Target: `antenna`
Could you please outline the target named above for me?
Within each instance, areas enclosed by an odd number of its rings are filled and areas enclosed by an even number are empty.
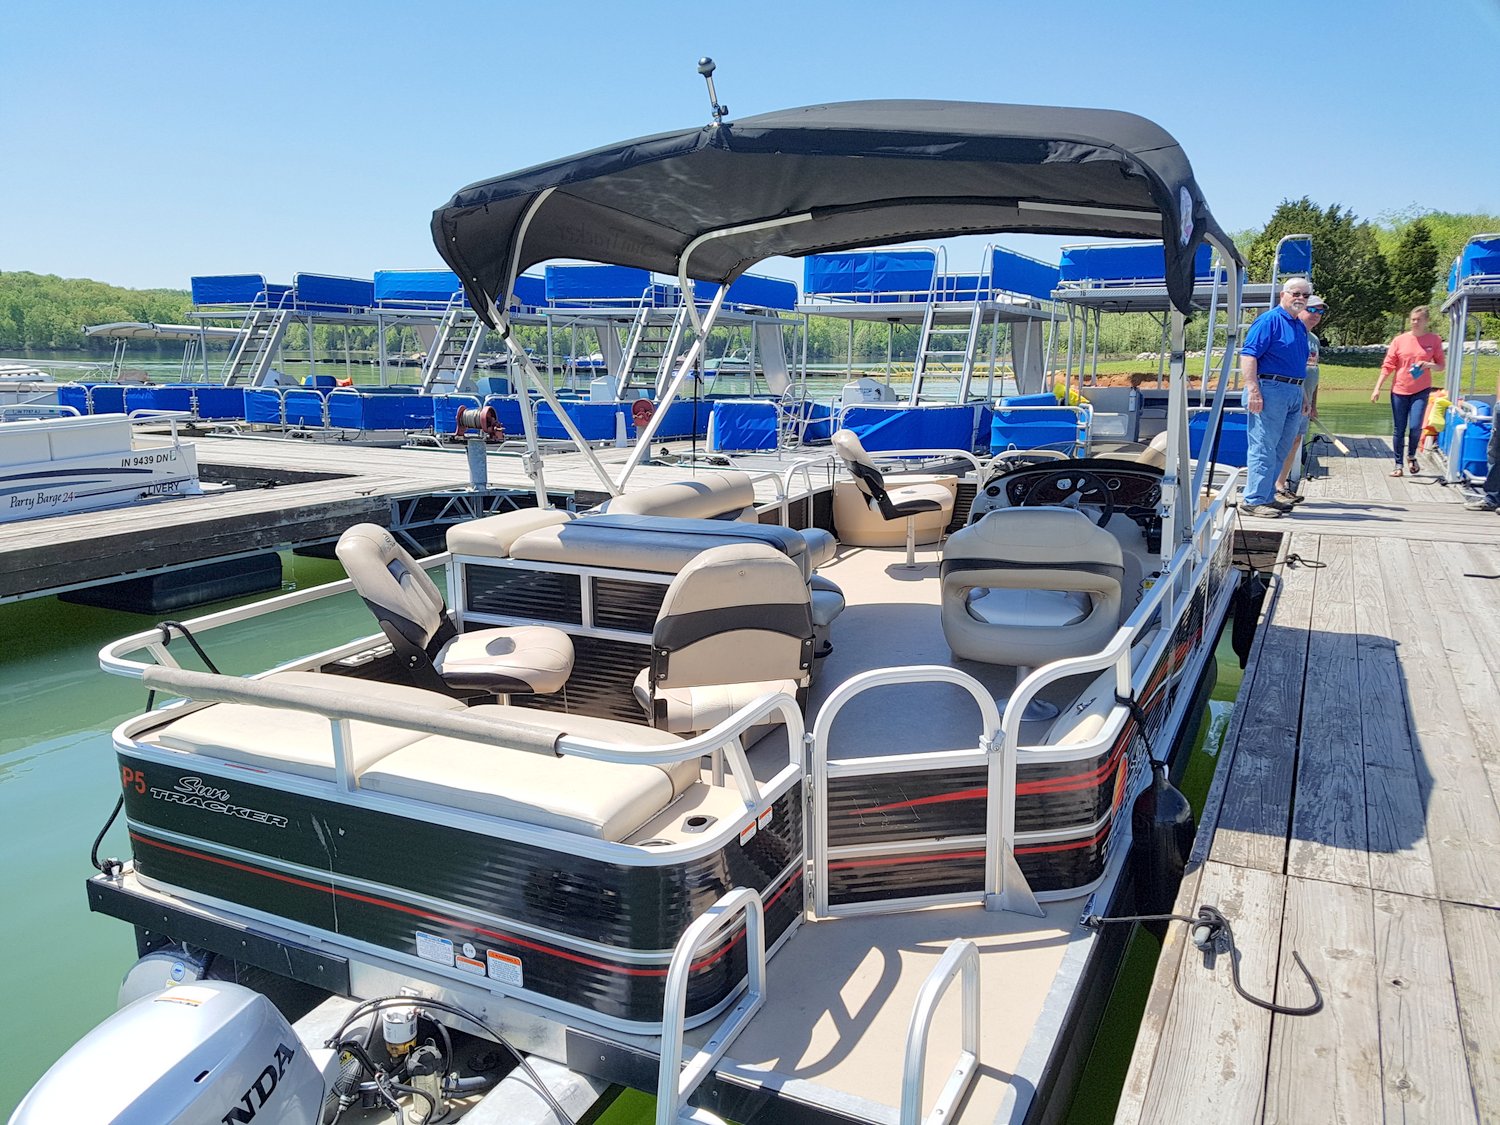
[[[705,78],[711,105],[711,113],[714,125],[719,125],[728,112],[728,107],[718,103],[713,79],[716,66],[712,58],[705,56],[700,59],[697,66],[698,72]]]

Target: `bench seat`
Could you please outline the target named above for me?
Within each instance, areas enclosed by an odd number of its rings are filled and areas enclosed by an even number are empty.
[[[167,748],[207,755],[259,769],[286,772],[330,782],[337,780],[330,720],[312,712],[223,702],[215,703],[167,723],[142,739]],[[306,672],[278,672],[264,678],[267,683],[332,691],[348,697],[419,705],[434,711],[465,711],[462,701],[414,687]],[[351,766],[356,777],[387,755],[425,737],[422,733],[354,720],[350,722]]]
[[[668,765],[611,763],[566,755],[555,757],[482,745],[442,736],[428,736],[394,751],[363,772],[359,784],[364,789],[610,841],[621,841],[649,822],[699,779],[697,759]],[[468,710],[476,718],[492,716],[611,744],[645,747],[673,746],[681,741],[675,734],[614,720],[486,704]]]

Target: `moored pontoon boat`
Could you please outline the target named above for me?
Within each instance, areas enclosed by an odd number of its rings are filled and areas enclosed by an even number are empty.
[[[970,449],[884,450],[881,465],[845,430],[828,452],[750,472],[699,467],[686,478],[640,489],[654,430],[619,458],[574,454],[610,498],[592,512],[552,510],[540,457],[533,459],[538,508],[475,520],[450,531],[445,597],[378,528],[351,530],[340,553],[382,632],[247,679],[177,668],[169,626],[110,645],[103,666],[180,698],[115,731],[134,860],[90,880],[91,905],[136,924],[143,949],[191,947],[362,999],[406,993],[435,1013],[458,1004],[522,1050],[603,1079],[659,1090],[658,1121],[675,1121],[690,1099],[740,1121],[1015,1121],[1057,1120],[1101,1007],[1121,937],[1080,923],[1122,903],[1130,800],[1183,730],[1231,593],[1230,528],[1238,478],[1189,461],[1183,347],[1196,248],[1206,240],[1222,255],[1237,302],[1239,257],[1210,215],[1179,147],[1152,123],[1116,112],[933,102],[869,102],[803,108],[690,130],[635,140],[470,187],[434,215],[433,236],[484,318],[503,331],[515,278],[548,257],[587,257],[719,284],[655,416],[689,379],[729,284],[758,259],[1000,230],[1164,239],[1173,358],[1164,466],[1121,458],[980,460]],[[512,372],[558,410],[551,386],[511,335]],[[388,1083],[415,1082],[407,1062],[362,1060]],[[188,624],[211,655],[214,626],[249,610]],[[347,1093],[336,1062],[319,1054],[324,1084]],[[962,989],[962,1019],[938,1003],[952,982]],[[34,1112],[67,1096],[44,1079]],[[204,960],[150,961],[141,977]],[[173,1004],[116,1018],[167,1019]],[[529,396],[522,394],[524,431],[536,442]],[[262,1097],[257,1110],[305,1121]],[[300,1053],[289,1028],[276,1052]]]

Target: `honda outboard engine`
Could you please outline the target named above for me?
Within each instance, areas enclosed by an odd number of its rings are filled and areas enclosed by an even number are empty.
[[[9,1125],[88,1125],[105,1122],[135,1125],[316,1125],[324,1119],[325,1096],[333,1087],[339,1065],[335,1051],[308,1048],[267,997],[234,983],[200,980],[165,989],[130,1003],[96,1027],[47,1071],[18,1107]]]

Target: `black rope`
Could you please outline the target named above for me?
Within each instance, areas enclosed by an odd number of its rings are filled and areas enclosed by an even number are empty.
[[[1285,557],[1285,565],[1289,568],[1294,568],[1300,565],[1307,569],[1317,569],[1326,568],[1328,564],[1317,559],[1306,559],[1294,552]]]
[[[157,627],[162,637],[162,643],[164,647],[168,647],[172,638],[172,630],[177,631],[191,646],[211,673],[220,674],[219,670],[187,628],[179,622],[171,621],[162,621]]]
[[[94,840],[90,855],[90,861],[92,866],[101,873],[107,876],[112,876],[118,873],[122,867],[121,861],[113,857],[101,862],[98,857],[99,848],[105,836],[117,818],[123,806],[123,793],[118,799],[110,815]]]
[[[1130,715],[1137,725],[1148,755],[1153,764],[1158,764],[1151,742],[1148,726],[1148,719],[1142,707],[1133,695],[1123,696],[1115,692],[1115,702],[1126,707]]]
[[[1280,1005],[1253,995],[1243,988],[1240,978],[1240,956],[1229,920],[1215,907],[1202,905],[1194,917],[1175,914],[1116,916],[1087,915],[1081,923],[1091,929],[1100,929],[1104,924],[1168,921],[1179,921],[1192,925],[1192,940],[1197,947],[1206,953],[1214,950],[1222,943],[1229,952],[1233,987],[1238,995],[1252,1004],[1275,1014],[1291,1016],[1310,1016],[1320,1011],[1324,1005],[1323,994],[1297,951],[1292,950],[1292,958],[1313,992],[1313,1003],[1299,1007]]]

